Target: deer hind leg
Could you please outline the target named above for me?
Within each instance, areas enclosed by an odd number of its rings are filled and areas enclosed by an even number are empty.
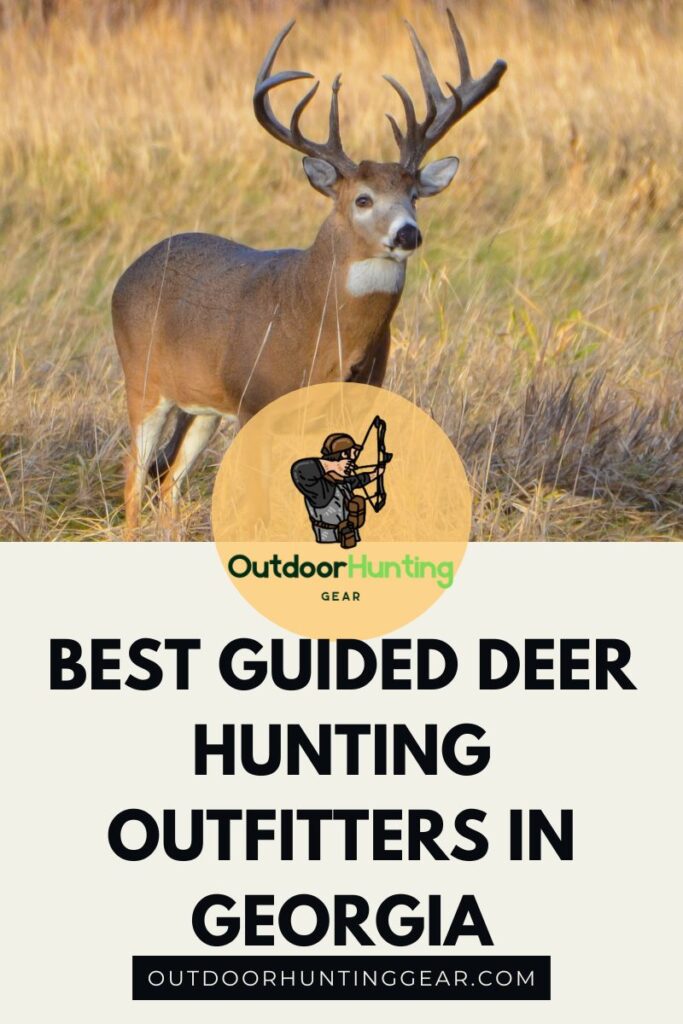
[[[174,427],[171,436],[166,444],[153,461],[149,468],[149,475],[159,488],[179,450],[181,444],[190,426],[194,420],[195,416],[182,410],[178,410]]]
[[[207,446],[218,428],[221,418],[220,414],[196,414],[187,428],[167,471],[163,477],[161,485],[161,502],[163,518],[168,526],[175,518],[183,481],[200,455]]]
[[[134,532],[139,525],[143,490],[147,477],[148,469],[172,406],[169,400],[159,397],[153,406],[147,405],[139,415],[131,415],[132,440],[127,462],[126,479],[124,491],[126,527],[127,534]]]

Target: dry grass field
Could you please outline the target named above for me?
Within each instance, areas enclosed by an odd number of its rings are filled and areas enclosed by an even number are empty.
[[[683,9],[680,3],[604,3],[460,0],[455,6],[476,74],[501,55],[510,65],[499,91],[455,129],[434,155],[459,154],[463,164],[451,189],[420,206],[425,244],[410,264],[408,285],[397,315],[387,385],[430,411],[452,437],[467,467],[474,494],[475,540],[683,539]],[[109,302],[117,276],[142,250],[170,233],[187,230],[215,231],[258,247],[309,244],[328,206],[306,183],[298,156],[267,136],[252,117],[253,78],[269,40],[294,9],[299,19],[280,66],[309,68],[326,82],[343,69],[342,128],[347,149],[356,157],[396,159],[385,112],[399,103],[380,73],[393,72],[413,91],[419,86],[401,16],[418,25],[441,79],[456,75],[454,55],[438,5],[424,2],[320,4],[274,3],[115,4],[112,18],[104,2],[64,1],[46,29],[38,19],[6,15],[0,50],[0,538],[8,540],[112,540],[122,537],[122,463],[127,437],[123,384],[111,333]],[[231,435],[227,429],[192,476],[181,525],[184,538],[209,538],[209,497],[216,465]],[[327,104],[321,99],[308,119],[312,135],[321,124]],[[162,537],[150,512],[142,536]],[[281,109],[302,90],[290,85]]]

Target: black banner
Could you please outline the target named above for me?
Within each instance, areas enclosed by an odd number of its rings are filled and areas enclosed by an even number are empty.
[[[133,1000],[521,1000],[550,1000],[550,956],[320,956],[133,956]]]

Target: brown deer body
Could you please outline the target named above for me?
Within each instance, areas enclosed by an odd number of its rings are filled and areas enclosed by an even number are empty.
[[[427,100],[426,120],[418,124],[411,98],[395,80],[388,79],[401,96],[406,116],[405,134],[390,117],[400,152],[399,163],[354,162],[344,153],[339,133],[338,102],[339,77],[333,85],[328,142],[314,144],[300,133],[299,118],[317,89],[317,82],[296,107],[289,129],[276,120],[267,97],[271,89],[285,81],[312,76],[300,71],[271,75],[272,64],[291,23],[276,38],[257,77],[253,108],[260,123],[279,140],[305,153],[304,168],[312,186],[335,201],[311,248],[260,251],[211,234],[187,234],[170,237],[145,253],[120,277],[112,299],[113,328],[124,372],[132,437],[125,491],[127,528],[138,525],[142,491],[160,439],[170,417],[175,416],[173,435],[157,462],[162,476],[162,498],[173,507],[183,479],[225,415],[235,416],[240,424],[281,395],[309,384],[342,379],[382,385],[390,346],[390,324],[404,286],[407,259],[422,241],[414,210],[418,197],[433,195],[445,188],[457,171],[457,158],[447,158],[419,168],[424,155],[458,120],[496,87],[506,67],[499,60],[483,78],[473,81],[461,37],[449,12],[450,23],[460,61],[462,83],[447,97],[441,92],[427,57],[413,30],[409,27]]]

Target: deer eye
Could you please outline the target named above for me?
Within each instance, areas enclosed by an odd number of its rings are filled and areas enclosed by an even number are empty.
[[[372,207],[373,203],[372,197],[366,194],[361,194],[356,198],[355,203],[357,207],[364,208],[368,208]]]
[[[418,198],[417,194],[413,194],[410,199],[412,207],[416,207],[417,199]]]

